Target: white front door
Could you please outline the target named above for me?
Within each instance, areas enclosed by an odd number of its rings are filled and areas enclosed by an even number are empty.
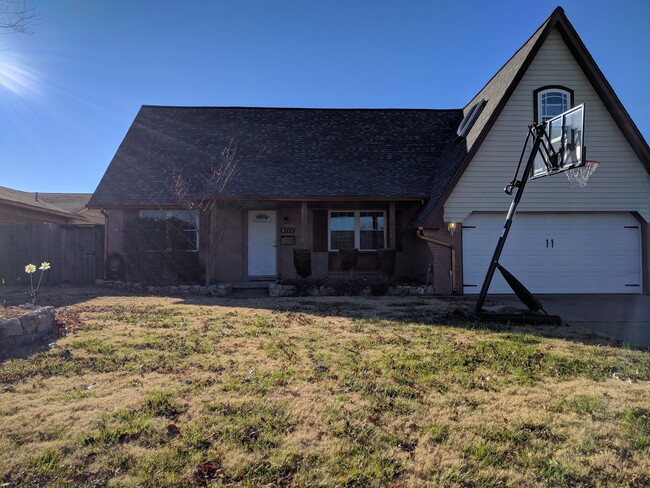
[[[275,276],[277,273],[277,238],[276,233],[277,227],[276,216],[276,211],[260,210],[248,212],[248,275],[252,277],[265,276]]]
[[[514,218],[512,228],[504,248],[500,263],[533,293],[642,293],[640,230],[638,221],[628,213],[518,213]],[[479,292],[505,219],[505,214],[473,213],[463,224],[463,284],[466,295]],[[497,270],[491,285],[489,293],[513,293]]]

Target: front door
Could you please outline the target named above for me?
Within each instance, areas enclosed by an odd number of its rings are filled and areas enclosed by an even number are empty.
[[[277,228],[276,215],[276,211],[258,210],[258,211],[248,211],[248,275],[251,277],[274,276],[277,274],[277,239],[276,232]]]

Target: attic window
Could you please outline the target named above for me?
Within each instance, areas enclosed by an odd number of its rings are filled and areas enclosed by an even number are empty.
[[[548,120],[569,110],[573,105],[573,91],[565,87],[559,86],[546,86],[534,91],[535,115],[535,120],[539,123],[544,123]]]
[[[458,141],[463,138],[465,138],[483,109],[486,104],[486,99],[481,99],[472,106],[468,111],[461,122],[456,132],[457,136],[456,141]]]

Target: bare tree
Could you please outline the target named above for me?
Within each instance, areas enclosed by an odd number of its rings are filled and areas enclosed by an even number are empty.
[[[230,221],[235,211],[243,208],[247,204],[242,198],[234,196],[230,193],[233,183],[239,173],[237,154],[237,148],[232,141],[221,151],[216,163],[211,167],[209,183],[203,195],[197,195],[185,177],[177,171],[173,171],[171,176],[170,187],[172,193],[181,207],[188,212],[199,214],[201,219],[208,218],[208,225],[203,227],[209,235],[201,241],[208,247],[205,251],[205,285],[209,286],[212,276],[212,268],[216,260],[216,252],[224,237]]]
[[[35,7],[30,7],[25,0],[0,0],[0,33],[20,33],[33,34],[32,26],[36,21],[40,19],[40,15],[38,11]]]

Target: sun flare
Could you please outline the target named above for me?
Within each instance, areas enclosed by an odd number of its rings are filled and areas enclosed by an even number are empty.
[[[4,89],[12,92],[18,95],[25,96],[38,92],[38,79],[36,75],[22,64],[19,60],[11,58],[4,53],[0,53],[0,87]]]

